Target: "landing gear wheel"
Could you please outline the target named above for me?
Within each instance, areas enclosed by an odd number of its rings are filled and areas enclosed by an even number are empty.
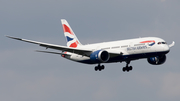
[[[128,66],[130,63],[130,61],[126,61],[126,66],[122,68],[122,69],[123,72],[127,71],[128,72],[132,70],[134,68],[132,66]]]
[[[95,68],[95,71],[99,70],[98,69],[97,65]]]
[[[104,65],[100,66],[100,64],[94,68],[96,72],[98,69],[100,71],[106,68],[105,67]]]
[[[126,61],[126,66],[122,68],[123,73],[124,72],[127,71],[128,72],[132,70],[134,68],[131,66],[127,66],[130,64],[130,60]]]
[[[129,70],[132,70],[134,68],[131,66],[130,65]]]
[[[123,67],[122,71],[123,70],[124,73],[126,71],[126,67]]]
[[[105,69],[104,64],[103,66],[102,64],[101,69]]]

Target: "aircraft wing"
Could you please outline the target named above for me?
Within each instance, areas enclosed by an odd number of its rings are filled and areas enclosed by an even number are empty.
[[[13,39],[22,41],[30,43],[37,44],[40,46],[44,47],[58,50],[65,51],[78,54],[88,56],[92,53],[92,50],[89,50],[77,48],[73,48],[59,45],[50,44],[41,42],[35,41],[24,39],[13,37],[9,36],[5,36],[12,39]]]
[[[58,50],[60,50],[64,52],[65,51],[78,54],[81,55],[88,56],[89,58],[90,54],[94,51],[93,50],[87,49],[78,48],[74,48],[58,45],[57,45],[46,43],[36,41],[24,39],[19,38],[10,36],[6,36],[6,37],[17,40],[26,42],[30,43],[37,44],[40,46],[53,49]],[[110,56],[113,57],[120,55],[124,54],[121,52],[119,52],[109,51]],[[39,51],[40,52],[51,53],[56,54],[52,52]]]

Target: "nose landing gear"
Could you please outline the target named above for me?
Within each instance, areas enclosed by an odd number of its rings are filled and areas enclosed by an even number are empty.
[[[97,64],[99,65],[94,68],[96,72],[98,69],[100,71],[106,68],[105,67],[104,65]]]
[[[130,61],[126,61],[126,67],[123,67],[122,70],[123,72],[127,71],[128,72],[134,68],[132,66],[128,66],[130,63]]]

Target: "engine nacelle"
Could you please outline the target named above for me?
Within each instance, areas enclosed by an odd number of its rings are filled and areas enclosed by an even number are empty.
[[[147,60],[150,64],[154,65],[158,65],[163,64],[166,60],[166,55],[161,55],[163,56],[159,56],[148,58]]]
[[[91,61],[93,61],[95,63],[107,62],[108,61],[110,56],[108,52],[104,50],[98,50],[96,51],[92,53],[91,53],[90,57]]]

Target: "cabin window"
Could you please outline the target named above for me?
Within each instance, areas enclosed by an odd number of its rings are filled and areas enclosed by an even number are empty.
[[[123,45],[125,46],[121,46],[121,48],[125,48],[129,46],[127,45]]]
[[[144,43],[140,44],[136,44],[133,46],[141,46],[146,44]]]
[[[108,48],[101,48],[104,49],[110,49],[110,47],[106,47]]]
[[[119,48],[121,47],[119,46],[114,46],[116,47],[112,47],[112,49]]]

